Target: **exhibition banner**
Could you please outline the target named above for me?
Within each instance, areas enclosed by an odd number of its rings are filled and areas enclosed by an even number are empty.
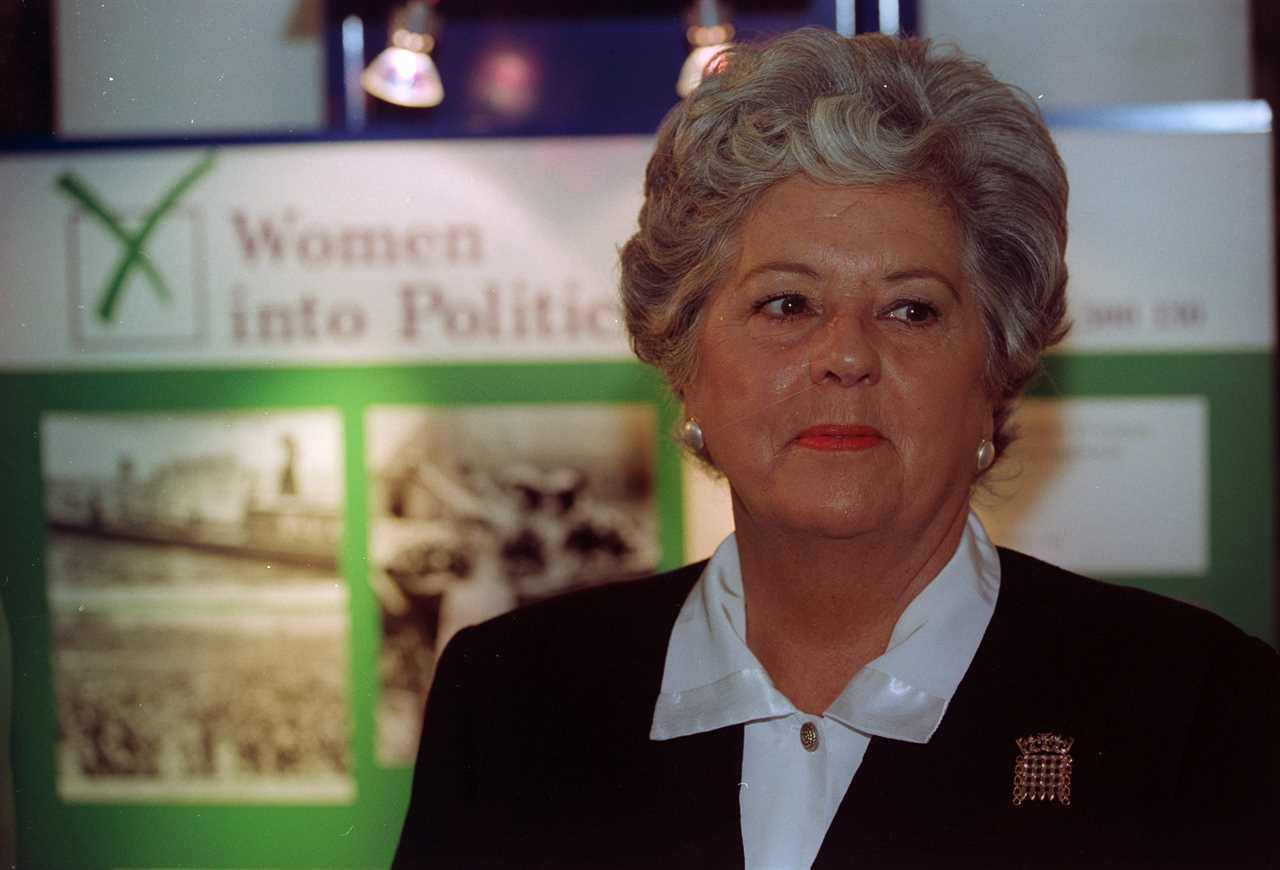
[[[407,798],[422,709],[440,649],[460,627],[572,588],[636,576],[706,555],[731,525],[724,488],[682,461],[671,436],[680,412],[657,375],[630,358],[616,298],[617,249],[634,230],[650,139],[626,137],[452,142],[357,142],[58,150],[0,155],[0,380],[3,483],[0,591],[12,627],[15,683],[14,756],[21,854],[28,865],[64,868],[255,867],[382,867],[390,860]],[[1076,327],[1016,415],[1023,434],[974,501],[996,540],[1094,576],[1154,589],[1214,609],[1272,641],[1273,276],[1269,133],[1153,133],[1073,127],[1056,133],[1072,181],[1070,310]]]

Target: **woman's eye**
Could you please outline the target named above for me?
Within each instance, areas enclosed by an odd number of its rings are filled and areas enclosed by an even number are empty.
[[[787,294],[765,300],[757,305],[757,310],[773,318],[786,319],[809,313],[810,308],[807,298],[797,294]]]
[[[939,312],[933,305],[924,302],[907,300],[897,303],[885,313],[891,319],[900,321],[909,325],[925,325],[938,318]]]

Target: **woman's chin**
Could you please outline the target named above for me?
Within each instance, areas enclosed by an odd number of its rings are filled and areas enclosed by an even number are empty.
[[[741,531],[743,518],[760,533],[844,540],[895,529],[897,499],[887,498],[888,487],[875,492],[852,493],[847,490],[823,492],[821,487],[802,487],[797,485],[774,497],[768,498],[756,509],[749,509],[746,518],[735,508],[737,523]]]
[[[830,507],[807,511],[794,522],[787,524],[793,529],[809,536],[834,540],[849,540],[892,529],[891,517],[883,511],[834,505]]]

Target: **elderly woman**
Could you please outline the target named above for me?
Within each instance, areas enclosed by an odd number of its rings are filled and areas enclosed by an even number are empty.
[[[1009,445],[1011,405],[1038,369],[1040,354],[1064,335],[1067,179],[1035,105],[974,61],[918,41],[806,31],[739,49],[664,121],[648,171],[639,230],[622,251],[622,293],[636,354],[663,371],[685,411],[685,445],[729,481],[736,530],[705,564],[551,601],[461,632],[444,653],[434,682],[397,867],[529,866],[779,868],[952,864],[983,866],[1269,861],[1276,844],[1280,670],[1275,652],[1210,614],[1139,591],[1097,583],[992,544],[970,507],[972,491]]]

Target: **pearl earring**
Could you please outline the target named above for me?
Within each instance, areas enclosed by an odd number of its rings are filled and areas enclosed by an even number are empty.
[[[702,453],[705,447],[705,437],[702,429],[695,417],[689,417],[683,423],[680,430],[680,438],[686,447],[695,453]]]
[[[996,453],[994,445],[990,440],[983,438],[980,442],[977,451],[977,463],[978,471],[982,472],[991,467],[995,459]]]

